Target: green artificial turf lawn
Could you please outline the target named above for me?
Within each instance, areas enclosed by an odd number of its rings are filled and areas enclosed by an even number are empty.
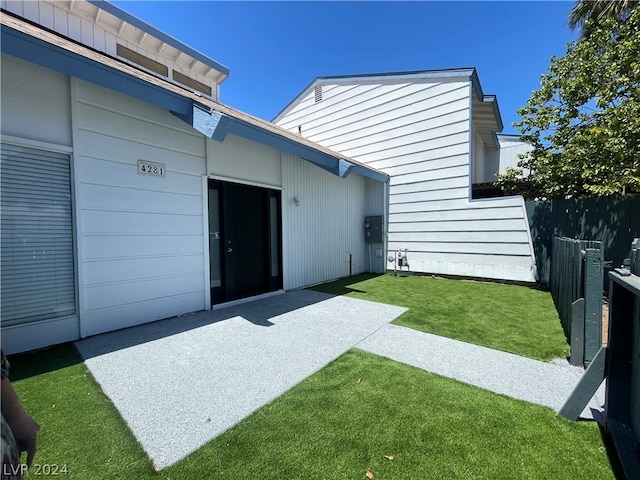
[[[379,275],[364,274],[313,287],[314,290],[406,307],[410,309],[392,323],[422,331],[492,348],[543,361],[548,361],[554,358],[566,358],[569,353],[569,347],[550,293],[524,286],[445,279],[422,276],[395,276],[391,274]]]
[[[71,346],[64,346],[33,354],[11,358],[13,382],[28,410],[42,426],[35,463],[66,465],[69,473],[62,478],[90,479],[240,479],[263,480],[364,479],[368,468],[376,479],[397,480],[454,478],[491,479],[601,479],[614,478],[597,424],[590,422],[568,422],[549,409],[505,397],[358,350],[352,350],[180,462],[159,472],[154,471],[146,455]]]
[[[79,479],[123,479],[154,478],[152,464],[118,412],[84,364],[73,345],[68,344],[34,353],[10,357],[10,378],[27,411],[41,426],[38,442],[38,449],[34,462],[42,467],[57,465],[59,473],[64,465],[68,473],[61,473],[56,477]],[[37,471],[35,464],[27,478],[45,477],[33,474]]]

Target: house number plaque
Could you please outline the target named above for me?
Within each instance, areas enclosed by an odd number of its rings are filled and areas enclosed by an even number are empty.
[[[155,163],[142,160],[138,160],[138,173],[142,175],[154,176],[159,177],[165,177],[166,168],[164,164]]]

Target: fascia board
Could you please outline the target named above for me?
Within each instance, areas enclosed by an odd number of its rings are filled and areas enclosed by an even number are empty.
[[[158,86],[149,83],[139,78],[114,69],[108,66],[74,53],[62,48],[6,26],[1,26],[0,50],[4,53],[24,60],[107,88],[114,89],[133,97],[161,106],[179,115],[186,116],[191,115],[192,101]]]
[[[457,78],[467,78],[471,76],[475,70],[471,68],[463,68],[459,69],[432,70],[420,71],[398,72],[364,74],[358,75],[350,75],[319,77],[316,79],[317,83],[326,84],[339,84],[345,82],[351,82],[355,81],[364,82],[380,82],[401,80],[405,80],[409,81],[414,80],[446,78],[446,79]]]

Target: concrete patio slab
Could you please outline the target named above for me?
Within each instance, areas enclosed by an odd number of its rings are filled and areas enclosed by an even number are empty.
[[[405,308],[342,297],[335,297],[314,291],[300,290],[216,310],[179,317],[92,337],[75,343],[86,364],[107,395],[113,402],[157,468],[164,468],[180,460],[323,367],[402,314]]]

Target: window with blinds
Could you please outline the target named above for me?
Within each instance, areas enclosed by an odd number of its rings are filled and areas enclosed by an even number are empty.
[[[70,164],[70,155],[21,146],[2,144],[0,159],[0,251],[1,303],[0,317],[3,326],[21,324],[75,314],[75,297]]]

